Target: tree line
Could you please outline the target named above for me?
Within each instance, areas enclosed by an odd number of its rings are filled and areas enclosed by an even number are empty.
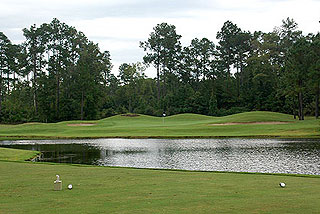
[[[14,44],[0,31],[0,122],[5,123],[16,123],[33,121],[50,122],[69,120],[97,119],[128,112],[159,116],[165,113],[169,115],[181,113],[195,113],[207,115],[220,116],[247,111],[260,110],[288,113],[303,120],[305,115],[314,115],[317,119],[319,115],[320,74],[320,34],[304,34],[298,30],[298,24],[292,19],[288,18],[282,21],[282,25],[267,33],[259,31],[251,32],[243,30],[230,21],[226,21],[216,36],[217,44],[207,38],[194,38],[188,46],[183,47],[181,43],[182,36],[177,33],[174,25],[163,23],[156,25],[146,40],[140,42],[140,47],[146,52],[142,62],[121,64],[118,75],[111,73],[112,67],[110,52],[99,50],[98,44],[91,41],[81,32],[54,18],[51,23],[44,23],[38,27],[34,25],[23,30],[25,41],[20,44]],[[149,65],[156,69],[156,78],[148,78],[144,72]]]

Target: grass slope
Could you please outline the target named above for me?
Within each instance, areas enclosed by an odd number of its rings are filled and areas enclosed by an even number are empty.
[[[57,123],[44,124],[40,123],[33,123],[17,125],[0,125],[0,138],[4,139],[17,138],[72,138],[133,137],[143,138],[144,137],[239,137],[320,137],[320,124],[318,120],[308,118],[304,121],[293,120],[292,116],[280,113],[255,111],[251,112],[237,114],[224,117],[214,117],[192,114],[183,114],[171,116],[163,118],[141,115],[137,117],[125,117],[119,115],[96,121],[69,121]],[[288,124],[249,124],[218,126],[213,126],[210,124],[237,122],[271,122],[269,121],[279,122],[288,122]],[[96,125],[90,126],[68,126],[68,124],[76,124],[79,123],[93,123]]]
[[[31,159],[39,154],[39,152],[38,151],[22,150],[16,149],[0,148],[0,160],[11,161],[23,161]]]

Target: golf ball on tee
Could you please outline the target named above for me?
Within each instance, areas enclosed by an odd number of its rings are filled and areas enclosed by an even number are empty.
[[[69,184],[68,187],[69,191],[70,190],[73,188],[72,184]]]

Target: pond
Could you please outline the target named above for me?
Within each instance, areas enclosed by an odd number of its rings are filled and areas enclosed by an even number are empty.
[[[38,140],[4,141],[0,142],[1,147],[24,149],[41,151],[42,154],[38,161],[80,164],[88,164],[106,166],[113,166],[145,168],[176,169],[210,171],[262,172],[265,173],[280,173],[309,174],[320,175],[320,139],[206,139],[84,139],[82,140]]]

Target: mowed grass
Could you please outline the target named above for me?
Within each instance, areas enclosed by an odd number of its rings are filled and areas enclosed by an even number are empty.
[[[115,213],[119,214],[124,213],[132,214],[137,213],[258,213],[300,213],[320,213],[320,199],[319,195],[320,183],[320,176],[308,176],[304,177],[275,175],[228,173],[198,172],[117,168],[90,166],[61,165],[55,164],[11,162],[0,161],[0,213]],[[53,183],[56,174],[59,174],[63,185],[63,191],[53,191]],[[284,182],[288,185],[284,188],[279,187],[279,182]],[[68,184],[74,185],[72,190],[67,189]]]
[[[312,118],[308,118],[303,121],[294,120],[291,115],[269,112],[255,111],[257,112],[250,112],[237,114],[224,117],[214,117],[192,114],[183,114],[171,116],[163,118],[141,115],[137,117],[127,117],[119,115],[95,121],[70,121],[55,123],[31,123],[16,125],[0,125],[0,138],[4,139],[25,138],[92,138],[115,137],[135,137],[139,138],[152,137],[156,138],[193,137],[315,137],[320,138],[320,121]],[[289,122],[286,124],[255,124],[251,122]],[[246,124],[216,126],[211,124],[232,123],[237,123],[241,122]],[[68,126],[71,124],[78,124],[81,123],[92,123],[95,125],[89,126]]]
[[[0,160],[11,161],[23,161],[31,159],[34,157],[35,157],[41,152],[35,151],[26,150],[12,149],[4,148],[0,148]]]

